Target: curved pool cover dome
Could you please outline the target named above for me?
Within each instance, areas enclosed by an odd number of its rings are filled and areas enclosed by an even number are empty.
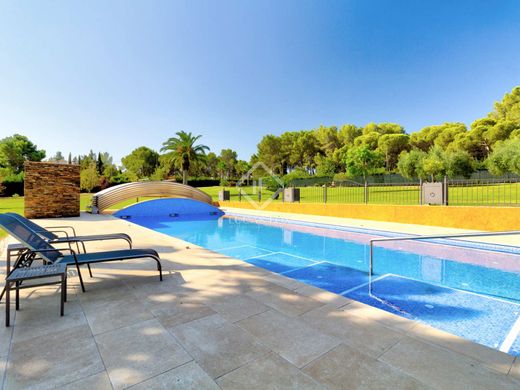
[[[112,206],[122,201],[138,197],[157,197],[180,198],[186,198],[193,199],[210,204],[212,204],[212,200],[210,196],[199,189],[183,184],[170,181],[150,181],[146,182],[134,182],[122,184],[107,188],[97,193],[92,196],[92,203],[88,210],[94,214],[100,213]]]
[[[175,218],[181,220],[191,220],[214,219],[224,215],[223,211],[216,207],[206,203],[191,199],[181,198],[169,198],[165,199],[159,199],[146,201],[139,203],[133,205],[118,211],[113,215],[119,218],[126,219],[151,217],[149,218],[166,217]]]

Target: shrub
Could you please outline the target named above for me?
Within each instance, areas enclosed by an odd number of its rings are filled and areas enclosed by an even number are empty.
[[[508,173],[520,174],[520,138],[517,138],[498,143],[497,144],[494,151],[490,155],[486,162],[490,172],[494,175],[501,175]]]

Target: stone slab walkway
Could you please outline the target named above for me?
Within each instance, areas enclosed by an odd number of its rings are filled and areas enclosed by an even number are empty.
[[[480,389],[516,389],[520,387],[520,361],[511,356],[429,327],[301,283],[110,216],[94,216],[86,214],[76,219],[36,221],[44,226],[71,224],[82,234],[106,232],[126,232],[132,236],[136,247],[154,247],[160,252],[165,270],[164,282],[160,282],[152,261],[146,259],[93,266],[94,277],[89,279],[87,270],[83,273],[88,291],[82,294],[72,268],[65,317],[59,317],[59,297],[55,286],[23,290],[21,305],[11,328],[0,327],[0,382],[5,389],[124,389],[385,389],[389,388]],[[124,244],[112,242],[88,246],[90,251],[121,248]]]

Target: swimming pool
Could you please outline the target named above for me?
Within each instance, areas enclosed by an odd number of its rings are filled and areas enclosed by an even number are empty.
[[[520,357],[520,248],[463,242],[452,240],[438,240],[434,242],[389,242],[375,248],[374,277],[369,288],[368,271],[368,242],[373,237],[390,236],[394,233],[282,220],[276,220],[237,215],[195,217],[182,215],[154,216],[132,215],[129,221],[143,226],[292,278],[411,319],[426,323],[443,330]]]

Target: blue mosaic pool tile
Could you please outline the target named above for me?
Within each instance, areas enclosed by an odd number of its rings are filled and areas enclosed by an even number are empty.
[[[368,282],[368,278],[367,273],[350,268],[324,262],[308,267],[285,273],[285,276],[298,280],[304,283],[310,284],[331,292],[338,293],[354,288]]]
[[[218,252],[231,257],[237,258],[243,260],[247,260],[247,259],[263,255],[271,253],[270,251],[255,247],[251,246],[244,246],[242,247],[236,247],[225,249],[219,249]]]
[[[520,305],[480,295],[438,286],[393,275],[390,275],[371,284],[371,294],[368,286],[351,292],[345,295],[348,297],[405,317],[416,319],[448,332],[494,348],[499,348],[520,314]]]
[[[520,356],[520,333],[516,338],[509,350],[508,353],[515,356]]]
[[[269,270],[273,272],[282,273],[297,269],[303,267],[308,266],[316,262],[309,260],[283,253],[273,253],[265,256],[247,259],[247,262],[252,264]]]

